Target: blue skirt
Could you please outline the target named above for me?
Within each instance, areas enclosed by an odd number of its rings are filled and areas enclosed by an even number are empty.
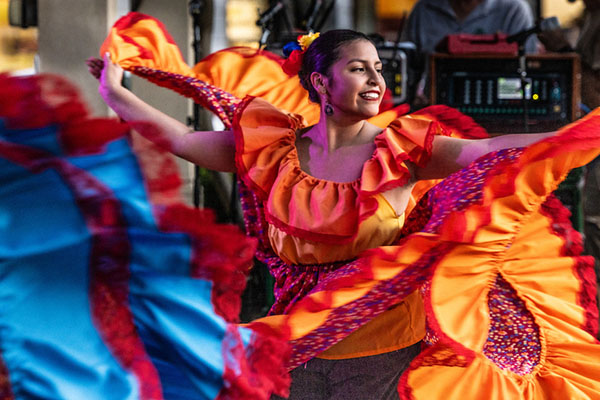
[[[0,399],[174,399],[269,398],[272,392],[284,393],[288,383],[282,360],[286,352],[277,338],[235,324],[246,277],[256,247],[254,242],[235,227],[216,225],[210,212],[187,208],[174,193],[179,185],[174,161],[157,147],[133,153],[127,126],[115,120],[90,119],[73,87],[58,77],[44,76],[17,78],[0,77],[0,193]]]

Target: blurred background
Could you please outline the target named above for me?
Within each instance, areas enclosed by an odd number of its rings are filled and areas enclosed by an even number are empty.
[[[107,109],[95,93],[96,85],[88,76],[82,63],[85,58],[95,55],[109,28],[119,17],[132,9],[149,14],[163,21],[189,60],[193,63],[193,28],[190,10],[192,1],[184,0],[58,0],[50,1],[24,0],[0,0],[0,72],[10,72],[16,74],[28,74],[36,72],[53,72],[67,75],[83,90],[88,101],[98,114],[108,113]],[[306,0],[284,1],[254,0],[208,0],[198,2],[201,12],[202,34],[202,49],[206,54],[233,45],[245,45],[258,46],[263,31],[257,23],[261,15],[281,3],[286,7],[273,18],[274,25],[273,32],[281,31],[286,19],[297,29],[314,13],[320,30],[336,28],[351,28],[367,33],[379,34],[389,41],[395,40],[416,0],[350,0],[324,1]],[[574,24],[583,11],[582,1],[542,0],[529,0],[535,19],[556,16],[564,28]],[[14,26],[9,23],[9,8],[15,20],[21,17],[30,18],[24,26]],[[170,107],[178,113],[185,113],[179,103]],[[161,103],[167,106],[171,101]]]

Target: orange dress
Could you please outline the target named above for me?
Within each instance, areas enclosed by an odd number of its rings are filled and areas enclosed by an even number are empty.
[[[600,399],[600,344],[595,337],[598,330],[598,311],[596,303],[596,286],[592,257],[581,256],[581,237],[571,226],[568,212],[551,193],[571,169],[587,163],[600,154],[600,115],[599,111],[561,130],[558,135],[522,149],[508,149],[486,155],[443,181],[430,191],[425,202],[413,211],[427,214],[427,222],[420,230],[405,237],[396,245],[365,251],[353,266],[341,267],[342,272],[322,283],[290,309],[287,315],[266,317],[260,323],[280,329],[287,329],[294,349],[291,364],[298,365],[315,353],[315,348],[324,348],[345,334],[336,327],[347,321],[343,313],[359,309],[366,312],[394,303],[422,283],[427,326],[426,347],[401,377],[399,391],[401,399]]]
[[[305,127],[304,119],[300,115],[284,113],[260,98],[248,98],[239,107],[234,126],[236,141],[236,161],[240,178],[263,200],[270,246],[287,265],[270,269],[276,278],[276,303],[273,309],[284,312],[332,272],[367,249],[394,244],[399,239],[405,216],[398,214],[380,193],[409,182],[410,174],[405,162],[410,161],[417,165],[424,165],[429,157],[433,135],[445,133],[440,125],[428,119],[408,116],[396,119],[375,139],[376,149],[372,157],[365,164],[360,178],[352,182],[341,183],[314,178],[301,170],[295,145],[296,132]],[[379,354],[410,346],[424,337],[424,312],[419,294],[415,292],[405,300],[368,323],[345,340],[318,356],[323,358],[337,359]],[[349,313],[348,318],[360,318]]]
[[[431,184],[415,187],[399,242],[364,251],[358,259],[337,265],[280,315],[269,315],[250,324],[254,329],[286,336],[293,350],[288,366],[295,367],[339,343],[339,355],[361,354],[360,339],[342,340],[378,315],[390,328],[389,309],[406,300],[415,290],[422,288],[427,327],[426,348],[412,363],[399,382],[400,399],[600,399],[600,345],[595,337],[598,328],[595,281],[591,258],[581,256],[581,237],[569,224],[567,211],[551,194],[568,172],[600,155],[600,110],[561,130],[558,135],[523,149],[508,149],[485,156],[440,183],[416,204]],[[117,22],[101,51],[110,51],[114,60],[132,72],[193,98],[221,117],[227,127],[264,128],[265,138],[246,144],[238,131],[238,165],[246,183],[255,191],[243,196],[247,208],[266,215],[273,227],[261,223],[249,224],[249,233],[260,238],[258,255],[267,260],[276,258],[269,247],[276,247],[288,261],[305,260],[316,261],[313,242],[351,248],[370,218],[394,219],[378,194],[386,190],[384,182],[400,183],[402,158],[411,153],[409,141],[426,160],[426,136],[409,136],[420,129],[405,129],[401,135],[392,134],[392,125],[378,139],[378,153],[365,167],[360,182],[351,183],[336,199],[326,183],[303,175],[296,161],[292,134],[297,126],[314,123],[316,114],[294,77],[287,77],[280,70],[281,59],[267,53],[236,49],[224,49],[191,69],[173,52],[174,44],[160,23],[150,17],[134,13]],[[434,106],[407,118],[429,120],[428,125],[452,135],[467,133],[481,136],[481,129],[454,111]],[[324,214],[334,204],[349,204],[356,201],[353,215],[344,216],[345,224],[324,224],[343,214]],[[305,119],[277,110],[259,100],[239,100],[247,94],[259,96],[281,109],[302,114]],[[398,115],[381,114],[375,124],[385,129]],[[239,107],[264,107],[264,113],[240,112]],[[314,199],[300,206],[286,207],[285,201]],[[281,183],[303,190],[278,190]],[[268,151],[251,148],[262,144]],[[250,116],[256,121],[239,123]],[[287,209],[301,214],[286,214]]]

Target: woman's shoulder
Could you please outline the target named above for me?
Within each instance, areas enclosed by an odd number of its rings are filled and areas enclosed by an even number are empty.
[[[233,129],[236,145],[236,153],[240,155],[260,151],[279,151],[283,146],[291,151],[296,138],[296,132],[305,130],[306,124],[301,115],[285,111],[274,106],[262,99],[253,97],[247,97],[241,103],[234,118]]]
[[[294,164],[297,158],[295,145],[296,137],[296,132],[303,130],[306,125],[302,116],[282,110],[259,98],[247,97],[242,101],[234,119],[233,129],[236,149],[235,154],[236,169],[241,179],[259,195],[266,196],[276,179],[282,166],[288,164]]]

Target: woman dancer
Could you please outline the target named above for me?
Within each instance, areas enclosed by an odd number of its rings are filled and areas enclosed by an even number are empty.
[[[152,108],[120,86],[122,70],[105,55],[104,61],[88,60],[89,71],[100,79],[100,92],[107,103],[125,120],[149,122],[152,128],[141,127],[142,134],[164,145],[175,154],[204,167],[224,171],[238,171],[244,180],[264,201],[270,245],[284,261],[317,270],[318,282],[335,281],[336,267],[367,249],[390,245],[398,240],[413,188],[418,180],[444,178],[468,165],[482,155],[510,147],[523,147],[553,135],[553,133],[504,136],[480,140],[461,140],[442,135],[450,130],[429,118],[413,116],[399,118],[383,130],[366,121],[379,113],[379,105],[385,86],[381,73],[381,62],[372,43],[361,33],[343,30],[326,32],[310,44],[304,53],[299,77],[310,98],[320,105],[319,121],[307,127],[300,116],[282,112],[261,99],[247,98],[238,107],[233,130],[222,132],[191,132],[187,127]],[[418,351],[415,346],[424,336],[423,313],[419,297],[413,293],[403,302],[382,313],[354,333],[292,372],[291,398],[397,398],[398,377]],[[286,282],[290,292],[302,297],[313,289],[294,293],[296,282]]]

